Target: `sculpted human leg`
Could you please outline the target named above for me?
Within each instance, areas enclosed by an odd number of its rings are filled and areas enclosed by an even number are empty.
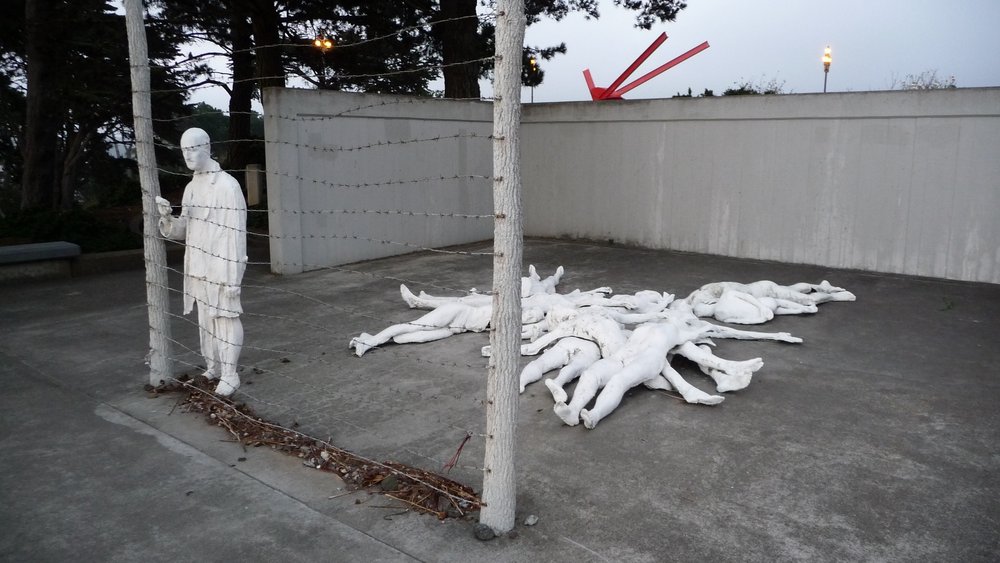
[[[818,309],[815,304],[805,305],[782,299],[772,298],[761,298],[760,301],[765,304],[773,310],[775,315],[788,315],[811,314],[816,313]]]
[[[553,409],[556,414],[567,425],[574,426],[578,424],[580,411],[597,393],[599,389],[605,385],[613,374],[622,369],[623,365],[619,360],[605,358],[595,363],[582,373],[575,389],[573,397],[570,403],[557,402]]]
[[[355,350],[357,356],[363,356],[367,351],[401,335],[426,331],[432,331],[435,335],[438,330],[446,327],[456,316],[456,307],[446,305],[437,308],[414,321],[392,325],[374,335],[364,333],[350,340],[349,347]],[[410,342],[420,342],[425,341],[415,339]],[[440,336],[431,340],[442,338]],[[446,336],[454,332],[450,331]],[[412,338],[420,338],[418,335]]]
[[[397,335],[392,338],[393,342],[398,344],[417,343],[424,343],[439,340],[454,335],[456,332],[448,328],[440,328],[438,329],[428,329],[412,332]]]
[[[724,397],[717,395],[710,395],[698,389],[690,384],[675,370],[671,367],[669,363],[665,363],[661,373],[674,388],[679,392],[686,402],[696,404],[714,405],[722,402]]]
[[[562,344],[567,340],[563,340],[544,352],[541,356],[530,362],[523,368],[519,378],[519,391],[523,393],[527,385],[541,379],[544,374],[549,371],[564,366],[570,362],[572,349],[567,345]]]
[[[748,386],[754,373],[763,366],[762,358],[755,358],[744,361],[733,361],[720,358],[712,353],[710,347],[705,345],[699,346],[689,341],[676,348],[676,353],[698,364],[703,373],[710,376],[716,383],[718,393],[742,389]]]
[[[536,355],[551,344],[563,338],[573,335],[572,331],[562,327],[557,327],[528,344],[524,344],[520,346],[521,355],[526,356],[531,356]],[[487,355],[485,351],[484,349],[484,355]]]
[[[216,390],[217,395],[229,396],[239,388],[240,380],[237,370],[239,357],[241,352],[244,335],[241,319],[236,317],[219,316],[214,321],[216,346],[221,374],[220,380]]]
[[[801,343],[803,339],[795,337],[786,332],[768,333],[769,332],[746,331],[707,323],[711,328],[704,333],[704,336],[721,338],[726,339],[749,340],[767,340],[780,341],[790,343]]]
[[[584,371],[600,359],[601,355],[599,347],[591,341],[576,338],[578,345],[577,353],[573,355],[568,364],[559,371],[557,377],[545,380],[545,385],[552,395],[555,402],[566,402],[568,397],[564,390],[565,385],[579,377]]]
[[[210,380],[218,379],[219,375],[219,371],[217,365],[218,352],[217,347],[217,342],[213,334],[215,329],[213,320],[215,319],[209,315],[207,304],[199,300],[197,303],[199,330],[199,337],[201,352],[206,364],[206,369],[203,375]]]
[[[432,309],[448,301],[448,298],[439,298],[430,296],[422,293],[419,297],[412,293],[405,284],[400,284],[400,290],[401,296],[410,308],[427,309]]]
[[[431,310],[446,304],[455,303],[462,303],[473,306],[490,305],[492,298],[488,295],[482,295],[474,293],[465,296],[457,297],[441,297],[430,295],[422,291],[417,295],[413,294],[404,284],[400,284],[400,290],[401,296],[410,308]]]
[[[587,429],[592,429],[619,405],[625,393],[630,389],[650,379],[659,377],[662,366],[666,361],[665,355],[660,355],[657,350],[650,350],[650,353],[641,354],[626,365],[619,371],[611,376],[601,391],[592,409],[581,409],[579,415]]]

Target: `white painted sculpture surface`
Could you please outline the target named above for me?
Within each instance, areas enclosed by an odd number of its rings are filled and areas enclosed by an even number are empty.
[[[357,356],[362,356],[370,349],[391,341],[398,344],[430,342],[465,332],[482,332],[489,326],[492,316],[492,304],[480,305],[472,305],[459,301],[454,301],[439,306],[414,321],[392,325],[373,335],[364,332],[349,341],[349,348],[354,349]],[[522,323],[533,323],[543,319],[544,313],[536,309],[522,309]]]
[[[520,375],[520,391],[524,392],[527,385],[539,380],[547,372],[560,367],[560,371],[555,381],[560,387],[573,380],[585,369],[601,358],[600,349],[597,344],[589,340],[575,337],[566,337],[557,342],[536,359],[528,363],[523,369]]]
[[[707,284],[696,290],[685,299],[698,317],[712,317],[723,322],[738,324],[760,324],[772,319],[774,315],[812,314],[816,312],[818,304],[831,301],[853,301],[857,298],[852,293],[841,288],[832,286],[825,280],[819,284],[799,283],[788,286],[782,286],[766,279],[748,284],[732,282],[718,282]]]
[[[205,376],[211,380],[220,379],[215,392],[224,396],[231,395],[240,385],[237,367],[244,337],[241,319],[241,285],[247,262],[246,249],[246,203],[238,182],[221,168],[218,162],[211,158],[209,136],[203,129],[193,128],[183,132],[181,146],[186,166],[195,173],[183,192],[180,216],[172,216],[170,203],[166,199],[157,198],[160,233],[167,238],[185,241],[184,274],[184,314],[190,313],[197,302],[201,351],[206,363]]]
[[[542,294],[550,294],[555,293],[556,287],[564,274],[564,268],[560,265],[554,274],[545,279],[541,279],[533,265],[529,265],[529,277],[522,278],[521,295],[522,299],[533,295]]]
[[[666,320],[661,322],[643,324],[635,329],[623,348],[610,357],[597,361],[581,375],[570,403],[555,403],[554,412],[568,425],[576,425],[581,418],[587,428],[592,428],[619,405],[626,391],[642,383],[654,389],[676,389],[687,402],[712,405],[720,403],[724,398],[718,395],[709,395],[686,382],[667,362],[667,355],[672,349],[700,336],[701,331],[677,320]],[[583,408],[597,393],[602,388],[593,407],[588,410]]]
[[[687,403],[713,405],[722,402],[722,395],[712,395],[691,385],[669,363],[674,356],[686,357],[714,382],[717,394],[745,389],[764,362],[760,357],[738,362],[718,357],[711,351],[712,338],[759,340],[799,343],[803,340],[786,332],[747,331],[707,322],[698,317],[711,317],[730,324],[761,324],[778,315],[817,313],[817,304],[833,301],[855,301],[854,294],[825,282],[818,284],[801,283],[784,286],[765,280],[751,283],[719,282],[704,285],[684,299],[676,301],[670,293],[644,290],[631,295],[613,295],[610,287],[560,294],[555,290],[565,272],[561,265],[552,276],[542,279],[532,264],[528,276],[521,278],[522,306],[522,339],[532,341],[521,346],[522,356],[541,355],[527,363],[520,374],[520,391],[558,368],[557,376],[543,380],[555,403],[553,410],[570,427],[582,421],[591,429],[618,407],[626,391],[641,384],[654,389],[675,389]],[[492,296],[475,293],[460,297],[437,297],[421,292],[416,296],[404,284],[399,291],[409,307],[433,310],[412,322],[393,325],[375,335],[364,333],[350,341],[358,356],[390,340],[397,343],[428,342],[462,332],[486,330],[492,314]],[[564,387],[579,378],[570,401]],[[482,347],[482,356],[490,356],[490,346]],[[592,409],[584,408],[596,397]]]

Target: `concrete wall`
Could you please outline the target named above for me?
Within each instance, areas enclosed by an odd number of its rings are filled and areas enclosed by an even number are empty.
[[[962,89],[932,91],[859,93],[537,104],[524,107],[522,133],[525,233],[531,236],[607,239],[647,247],[977,281],[1000,283],[1000,89]]]
[[[1000,88],[947,90],[534,104],[524,106],[521,141],[526,235],[607,240],[648,247],[964,280],[1000,283]],[[491,174],[492,109],[489,103],[375,96],[301,90],[270,90],[265,99],[272,270],[286,273],[491,238],[492,220],[427,216],[420,213],[491,214],[492,181],[480,177]],[[443,139],[348,151],[335,148],[439,136]],[[358,213],[366,209],[417,213],[411,215]],[[418,182],[414,179],[464,177]]]
[[[264,104],[267,159],[267,181],[272,269],[275,273],[292,273],[415,251],[489,239],[493,234],[492,211],[491,151],[492,107],[490,103],[379,96],[310,90],[276,89],[266,91]],[[488,215],[484,218],[461,218],[452,215]]]

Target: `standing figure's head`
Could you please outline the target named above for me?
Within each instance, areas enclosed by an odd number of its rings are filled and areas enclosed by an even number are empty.
[[[196,172],[200,172],[208,170],[211,161],[210,148],[210,139],[208,134],[203,129],[197,128],[190,128],[185,131],[181,138],[181,149],[185,163],[189,169]]]

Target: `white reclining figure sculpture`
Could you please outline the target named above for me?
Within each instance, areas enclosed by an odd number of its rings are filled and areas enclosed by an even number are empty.
[[[676,389],[688,403],[716,404],[722,400],[721,396],[709,395],[690,385],[669,365],[668,354],[673,351],[694,361],[715,380],[719,391],[740,389],[748,384],[753,373],[764,364],[759,357],[742,362],[735,362],[719,358],[693,343],[713,336],[723,338],[776,340],[795,343],[802,340],[785,333],[766,333],[746,331],[717,326],[699,319],[691,313],[689,306],[683,303],[674,310],[667,311],[667,316],[661,322],[651,322],[637,327],[623,347],[612,355],[596,362],[581,375],[571,403],[557,402],[553,410],[567,425],[575,425],[583,416],[588,427],[592,427],[618,405],[626,390],[641,383],[651,388]],[[583,408],[599,389],[612,385],[606,398],[599,398],[594,408],[584,415]]]
[[[576,337],[566,337],[557,342],[536,359],[528,363],[523,369],[520,375],[520,392],[524,392],[527,385],[539,380],[547,372],[560,367],[559,374],[554,380],[560,388],[577,377],[585,369],[595,362],[600,359],[600,347],[592,341]]]
[[[700,317],[712,317],[720,321],[735,324],[760,324],[770,320],[776,315],[809,314],[817,312],[817,304],[829,301],[852,301],[857,299],[851,292],[832,286],[825,280],[819,284],[798,283],[791,286],[781,286],[773,282],[765,280],[747,284],[741,284],[733,282],[720,282],[708,284],[690,294],[685,301],[692,306],[695,314]]]
[[[582,312],[598,314],[611,318],[623,324],[637,324],[660,318],[654,313],[659,313],[668,307],[675,297],[671,294],[648,291],[639,292],[635,295],[625,295],[608,298],[603,295],[610,292],[610,288],[603,287],[585,292],[575,290],[568,294],[551,294],[535,295],[522,300],[522,307],[534,307],[547,312],[544,322],[522,326],[522,339],[534,341],[546,332],[568,318],[566,314],[569,310],[578,309]],[[564,314],[552,316],[548,313],[561,309]]]
[[[522,299],[533,295],[542,294],[552,294],[556,292],[556,287],[564,273],[564,268],[561,266],[557,267],[556,272],[547,278],[541,279],[533,265],[529,265],[529,276],[521,278],[521,295]]]
[[[547,310],[557,306],[568,307],[603,306],[619,306],[604,296],[612,291],[607,287],[600,287],[586,291],[575,290],[569,294],[549,293],[533,293],[527,296],[522,296],[522,307],[535,307]],[[417,295],[408,289],[405,284],[401,284],[400,289],[401,296],[410,308],[425,309],[430,310],[449,303],[460,302],[475,306],[488,305],[492,303],[492,295],[476,293],[474,289],[470,294],[463,296],[434,296],[422,291]],[[661,293],[650,292],[654,293],[662,299]],[[648,306],[644,300],[643,305]]]
[[[607,307],[620,307],[638,313],[648,313],[661,311],[674,301],[674,295],[650,290],[642,290],[632,294],[626,294],[616,295],[606,299],[603,303],[596,304]]]
[[[698,322],[707,327],[703,338],[717,338],[743,340],[767,340],[791,343],[801,343],[802,339],[785,332],[770,333],[768,332],[748,331],[717,325],[700,320],[694,313],[692,306],[685,300],[679,300],[672,303],[669,310],[665,312],[679,317],[689,324],[697,325]]]
[[[401,296],[410,308],[432,310],[449,303],[463,303],[472,306],[488,306],[492,304],[492,296],[488,294],[481,294],[474,291],[465,296],[445,297],[441,297],[433,296],[421,291],[419,295],[415,295],[409,290],[405,284],[400,284],[400,290]]]
[[[532,342],[521,346],[521,355],[528,356],[536,355],[547,347],[560,339],[572,336],[593,340],[601,349],[602,357],[619,347],[625,341],[621,334],[624,324],[636,324],[664,318],[667,312],[636,314],[619,312],[601,307],[589,307],[580,309],[556,307],[547,313],[545,323],[552,328],[549,332]],[[488,358],[491,354],[491,348],[488,344],[482,348],[482,355]]]
[[[610,292],[610,288],[603,287],[583,292],[576,290],[568,294],[548,293],[538,293],[522,299],[522,310],[537,309],[545,313],[555,308],[571,308],[598,305],[609,301],[603,296]],[[401,284],[400,289],[401,296],[410,308],[427,309],[434,309],[446,304],[461,303],[476,307],[483,306],[492,306],[492,296],[475,293],[459,297],[443,297],[433,296],[422,291],[417,296],[408,289],[405,284]],[[522,339],[534,340],[548,329],[543,317],[538,322],[522,325]]]
[[[452,302],[439,307],[413,321],[392,325],[374,335],[364,333],[350,340],[349,347],[355,350],[356,355],[360,357],[369,350],[391,340],[397,344],[430,342],[465,332],[481,332],[488,327],[492,317],[492,305],[475,306],[460,302]],[[522,309],[522,323],[533,323],[542,319],[545,313],[537,309]]]
[[[557,324],[552,330],[533,342],[521,346],[522,355],[531,356],[537,354],[553,343],[567,337],[576,337],[592,341],[598,345],[602,358],[610,358],[623,346],[629,335],[618,319],[630,319],[642,322],[670,320],[681,325],[688,325],[699,341],[710,337],[755,340],[773,340],[799,344],[801,339],[784,332],[774,333],[746,331],[712,324],[699,319],[691,313],[690,307],[683,301],[673,303],[671,310],[649,314],[623,314],[601,308],[587,308],[576,310],[554,310],[549,312],[548,320]],[[685,347],[682,354],[702,366],[704,372],[715,380],[720,391],[742,389],[749,384],[751,374],[763,364],[759,358],[745,362],[731,362],[717,357],[700,349]],[[554,379],[545,379],[545,384],[556,402],[565,402],[567,397],[563,387],[579,375],[579,370],[567,370]],[[484,346],[483,356],[489,356],[491,347]],[[556,359],[550,359],[540,365],[552,364]],[[529,379],[535,375],[528,374]]]
[[[455,302],[461,302],[474,306],[489,305],[493,302],[491,295],[478,293],[474,288],[468,295],[459,297],[443,297],[433,296],[422,291],[417,295],[413,294],[403,283],[400,287],[401,296],[410,308],[427,309],[434,309],[442,305]],[[540,294],[553,294],[558,283],[564,273],[563,267],[559,266],[554,275],[542,280],[533,265],[529,265],[529,277],[521,277],[521,292],[522,298]]]
[[[686,342],[699,339],[705,328],[695,328],[682,320],[676,318],[659,322],[646,323],[636,328],[623,347],[609,357],[601,359],[584,371],[574,391],[573,400],[568,404],[558,401],[552,409],[567,425],[575,426],[582,417],[587,427],[592,428],[618,406],[626,391],[641,383],[656,389],[676,389],[687,402],[712,405],[724,401],[722,396],[708,394],[687,383],[667,362],[668,352]],[[593,408],[588,411],[583,409],[603,387]]]
[[[768,280],[762,280],[748,284],[733,282],[716,282],[707,284],[696,290],[685,299],[689,304],[694,305],[697,299],[718,298],[727,290],[742,292],[757,298],[766,297],[788,301],[802,305],[815,305],[830,301],[854,301],[857,297],[852,293],[841,288],[833,286],[825,280],[819,284],[799,283],[788,286],[783,286]]]

